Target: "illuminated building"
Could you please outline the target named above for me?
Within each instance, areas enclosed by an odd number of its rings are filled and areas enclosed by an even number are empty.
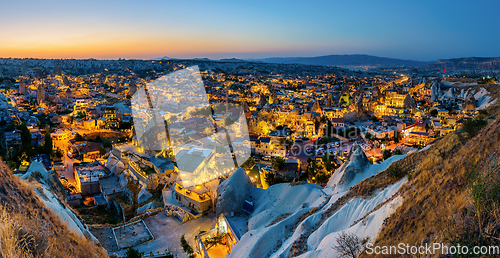
[[[174,198],[182,204],[186,206],[196,213],[200,213],[208,211],[212,208],[212,201],[210,196],[209,189],[203,185],[192,185],[188,187],[185,187],[180,184],[183,182],[176,182],[173,193]]]
[[[202,233],[196,236],[196,242],[202,258],[217,257],[224,257],[231,252],[235,245],[239,242],[240,238],[240,232],[235,231],[231,224],[222,213],[217,219],[216,227],[210,231]]]
[[[105,118],[105,124],[107,128],[117,128],[118,126],[118,121],[115,108],[111,107],[106,107],[104,116]]]
[[[108,176],[109,172],[105,167],[101,165],[97,165],[93,164],[94,165],[82,166],[75,165],[73,169],[74,176],[76,183],[75,185],[77,192],[83,195],[92,195],[100,193],[101,189],[99,179],[103,178]]]

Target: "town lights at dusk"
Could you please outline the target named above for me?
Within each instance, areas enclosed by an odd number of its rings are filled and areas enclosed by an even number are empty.
[[[2,1],[0,37],[0,257],[111,257],[115,258],[164,257],[216,258],[265,257],[413,257],[499,257],[499,165],[500,69],[498,21],[498,1],[467,2],[405,1],[240,1],[49,1]]]

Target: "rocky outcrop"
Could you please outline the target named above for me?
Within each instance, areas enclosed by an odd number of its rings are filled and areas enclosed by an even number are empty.
[[[364,171],[364,169],[369,163],[368,159],[363,150],[358,144],[354,144],[351,149],[348,157],[346,161],[336,170],[334,174],[330,179],[327,185],[329,186],[345,184],[350,182],[354,179],[355,175]]]
[[[463,110],[467,112],[467,111],[474,112],[477,106],[477,100],[475,99],[473,94],[469,94],[465,100],[464,106]]]
[[[141,183],[140,184],[141,188],[139,193],[138,194],[137,199],[137,203],[139,203],[139,204],[147,201],[153,196],[147,189],[146,185]]]
[[[232,212],[236,214],[243,211],[244,202],[248,197],[252,188],[254,187],[251,182],[249,177],[246,173],[244,169],[238,167],[229,177],[229,178],[220,183],[217,189],[217,202],[216,207],[217,215],[222,213],[228,216]]]
[[[412,97],[408,94],[407,95],[404,100],[403,108],[405,109],[414,112],[412,111],[416,110],[416,103]]]
[[[431,100],[432,102],[436,102],[439,98],[440,96],[439,91],[439,85],[437,81],[433,81],[431,88]]]
[[[259,105],[262,107],[266,105],[267,104],[266,95],[265,97],[264,93],[261,93],[259,101]]]
[[[106,166],[112,173],[113,174],[118,176],[122,174],[125,169],[125,164],[113,155],[109,155],[109,157],[107,161]]]

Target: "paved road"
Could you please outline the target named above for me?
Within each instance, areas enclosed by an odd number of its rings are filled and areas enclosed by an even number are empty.
[[[66,169],[63,171],[58,171],[59,174],[67,179],[69,183],[74,184],[75,184],[75,180],[73,174],[73,163],[78,160],[72,159],[67,157],[67,149],[69,145],[69,144],[68,140],[58,140],[60,141],[55,141],[53,142],[54,146],[54,148],[58,148],[62,150],[63,152],[63,162],[65,166]]]

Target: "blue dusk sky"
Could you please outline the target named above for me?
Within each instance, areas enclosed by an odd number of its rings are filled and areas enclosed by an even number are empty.
[[[445,58],[477,56],[500,56],[500,24],[498,20],[500,1],[293,1],[85,1],[2,1],[0,20],[0,57],[79,58],[156,58],[166,56],[180,58],[206,57],[211,58],[249,58],[314,56],[336,54],[366,54],[386,57],[427,61]]]

